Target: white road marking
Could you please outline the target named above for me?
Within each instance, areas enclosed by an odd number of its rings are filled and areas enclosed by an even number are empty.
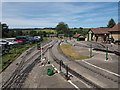
[[[93,52],[102,54],[106,54],[106,52],[98,51],[93,50]],[[109,53],[109,55],[116,55],[113,53]]]
[[[59,74],[61,72],[56,68],[55,67],[52,63],[52,67],[57,71],[58,71]]]
[[[105,71],[109,73],[120,77],[120,75],[113,72],[107,70],[99,67],[93,64],[87,62],[83,60],[81,60],[87,64],[99,69]]]
[[[76,89],[80,90],[78,86],[77,86],[69,80],[68,81],[69,83],[73,85]]]

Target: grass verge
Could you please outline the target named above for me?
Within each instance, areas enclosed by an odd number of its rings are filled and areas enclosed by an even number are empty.
[[[82,54],[78,53],[72,49],[72,45],[68,44],[62,44],[60,47],[64,54],[70,57],[75,60],[79,60],[86,59],[90,58],[90,56],[80,55]]]

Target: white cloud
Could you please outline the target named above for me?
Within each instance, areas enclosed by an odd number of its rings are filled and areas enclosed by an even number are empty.
[[[78,26],[87,24],[88,25],[87,26],[92,24],[88,24],[87,23],[91,22],[95,23],[100,22],[107,20],[109,20],[109,18],[105,16],[103,16],[104,14],[100,12],[95,13],[97,12],[93,9],[98,9],[102,7],[108,7],[104,10],[100,9],[106,14],[107,12],[110,16],[111,18],[111,13],[112,13],[117,9],[109,7],[108,8],[109,4],[108,5],[103,3],[102,4],[86,3],[80,5],[75,5],[71,3],[51,3],[51,6],[50,3],[37,3],[39,4],[33,3],[14,3],[13,5],[10,3],[3,3],[3,22],[7,23],[11,27],[55,27],[58,22],[62,21],[70,25],[71,26]],[[91,10],[94,13],[90,13]],[[84,14],[81,14],[82,13]]]

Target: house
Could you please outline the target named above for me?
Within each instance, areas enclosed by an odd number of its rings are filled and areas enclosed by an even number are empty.
[[[85,36],[84,36],[81,34],[76,34],[72,36],[74,37],[73,38],[77,39],[77,41],[85,41]]]
[[[49,37],[55,37],[57,35],[53,34],[50,34]]]
[[[74,36],[73,34],[73,38],[77,38],[83,34],[75,34]]]
[[[110,33],[109,37],[114,39],[114,41],[120,41],[120,23],[118,23],[118,24],[108,30]]]
[[[87,36],[86,36],[88,41],[102,41],[100,42],[104,41],[107,41],[109,37],[110,32],[107,31],[111,28],[91,28],[88,32]]]
[[[59,39],[60,38],[64,38],[64,34],[58,34]]]

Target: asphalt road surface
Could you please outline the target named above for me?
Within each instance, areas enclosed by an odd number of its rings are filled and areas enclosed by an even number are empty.
[[[117,76],[113,74],[102,69],[100,69],[89,64],[97,64],[97,66],[99,61],[99,63],[99,65],[103,67],[107,67],[108,61],[106,65],[106,63],[103,64],[104,61],[101,62],[99,59],[100,58],[102,57],[100,55],[105,55],[103,54],[94,52],[94,55],[98,58],[92,58],[92,60],[86,60],[76,61],[72,60],[64,55],[64,54],[60,52],[59,46],[60,40],[54,38],[53,37],[52,41],[43,44],[43,46],[46,45],[45,49],[43,49],[44,55],[42,55],[42,57],[46,57],[44,61],[41,60],[41,51],[35,49],[34,47],[31,51],[29,50],[25,52],[14,62],[2,73],[0,74],[3,75],[3,82],[1,82],[1,84],[6,82],[7,84],[6,85],[10,87],[16,88],[20,87],[18,88],[73,88],[77,90],[77,89],[82,88],[90,88],[94,87],[90,85],[95,85],[99,86],[103,88],[118,88],[119,79],[119,75]],[[57,63],[56,62],[54,57],[56,57],[57,60],[62,60],[64,64],[64,65],[68,65],[70,71],[68,73],[70,77],[70,80],[67,81],[64,77],[64,75],[62,75],[59,73],[60,65]],[[55,75],[49,76],[47,74],[47,69],[49,68],[54,68],[54,69],[59,72],[54,74]],[[86,50],[86,46],[90,45],[85,43],[85,48],[79,48],[80,49],[82,49],[80,53],[82,53],[88,55],[89,55],[88,51],[88,47]],[[111,59],[112,60],[108,62],[111,64],[108,65],[112,66],[111,71],[111,72],[115,70],[115,66],[113,62],[117,62],[117,60],[114,60],[114,61]],[[66,70],[63,66],[62,69],[62,73],[66,74]],[[113,55],[110,55],[110,57],[116,59],[117,59],[117,57]],[[54,46],[50,49],[49,45],[53,45]],[[76,47],[72,48],[77,50],[78,48],[79,47]],[[98,47],[102,47],[104,46],[99,46],[98,44]],[[116,73],[118,74],[116,70],[114,73]],[[94,61],[97,60],[99,60],[98,61]],[[47,63],[50,62],[50,64]],[[18,64],[18,65],[15,64],[19,63]],[[12,84],[9,83],[13,82],[12,83]],[[62,42],[65,43],[67,42]],[[29,51],[29,55],[28,53]],[[17,71],[16,69],[17,67]]]

